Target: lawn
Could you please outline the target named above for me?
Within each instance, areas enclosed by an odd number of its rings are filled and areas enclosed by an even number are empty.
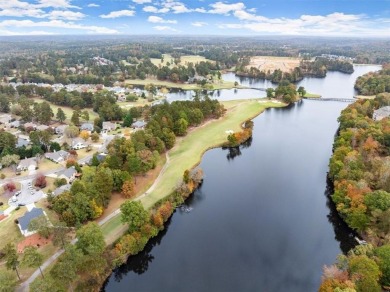
[[[19,210],[15,211],[12,212],[10,216],[9,216],[5,219],[1,221],[0,222],[0,250],[2,250],[6,244],[12,242],[12,243],[16,243],[23,239],[24,238],[21,233],[17,225],[14,221],[16,219],[22,216],[26,212],[26,208],[22,206]]]
[[[321,98],[321,95],[312,93],[308,93],[308,91],[304,96],[304,98]]]
[[[53,111],[54,115],[53,119],[56,119],[55,116],[59,107],[60,108],[65,112],[66,118],[65,122],[70,122],[70,120],[72,116],[74,110],[72,108],[64,106],[59,106],[54,104],[50,102],[48,102],[50,105]],[[82,109],[82,111],[87,110],[89,113],[89,120],[92,121],[97,117],[98,117],[98,114],[96,113],[91,109]],[[34,101],[38,103],[41,103],[46,100],[39,98],[33,98]]]
[[[197,55],[187,55],[185,56],[181,56],[180,58],[180,62],[178,65],[186,66],[189,63],[197,64],[203,61],[205,62],[208,61],[214,63],[215,61],[210,60],[205,58],[205,57]],[[169,54],[163,54],[163,62],[161,62],[161,59],[156,58],[152,58],[150,59],[152,63],[156,66],[166,66],[168,61],[170,64],[169,68],[172,68],[176,66],[174,63],[174,58]]]
[[[227,135],[226,131],[230,130],[237,131],[241,130],[240,125],[246,120],[255,117],[269,107],[280,107],[285,105],[269,102],[259,103],[259,100],[247,100],[245,101],[229,101],[223,103],[228,110],[227,114],[222,118],[216,121],[213,121],[199,128],[196,128],[184,138],[177,141],[176,145],[169,153],[170,163],[153,191],[149,194],[141,199],[145,208],[149,208],[153,206],[155,202],[169,195],[174,189],[186,169],[190,169],[199,163],[205,151],[213,147],[219,146],[226,141]]]

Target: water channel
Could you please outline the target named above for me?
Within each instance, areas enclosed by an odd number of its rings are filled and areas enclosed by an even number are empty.
[[[324,102],[305,100],[285,108],[268,110],[255,119],[253,139],[236,150],[213,149],[205,154],[200,165],[205,173],[204,183],[186,203],[186,208],[178,208],[167,224],[166,229],[149,243],[144,251],[136,256],[130,257],[127,263],[114,271],[102,289],[110,291],[316,291],[320,282],[323,265],[332,263],[340,252],[346,252],[356,244],[353,234],[340,219],[328,198],[331,189],[327,181],[328,162],[331,155],[333,139],[338,127],[337,118],[347,103],[330,101]],[[353,89],[354,79],[367,72],[377,70],[379,66],[355,66],[355,74],[349,75],[330,71],[325,79],[307,78],[299,83],[309,91],[333,98],[352,98],[355,93]],[[265,95],[264,91],[248,90],[222,90],[213,94],[221,99],[251,98]],[[223,77],[251,87],[269,87],[268,82],[237,78],[232,73]],[[181,92],[170,95],[170,100],[190,98],[190,93]]]

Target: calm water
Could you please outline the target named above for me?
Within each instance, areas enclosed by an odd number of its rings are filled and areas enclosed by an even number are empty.
[[[328,188],[326,177],[333,139],[338,126],[337,119],[341,110],[346,107],[347,103],[311,101],[307,100],[283,109],[271,109],[256,118],[253,139],[238,149],[232,150],[214,149],[205,154],[201,164],[205,174],[205,182],[185,204],[193,209],[189,212],[178,208],[167,225],[166,230],[150,242],[144,252],[129,259],[128,263],[115,270],[102,289],[108,291],[316,291],[319,285],[322,265],[334,262],[337,254],[354,246],[353,235],[336,214],[334,208],[327,198]],[[354,94],[352,77],[339,73],[330,73],[326,79],[314,79],[304,80],[309,91],[319,93],[326,97],[350,97]],[[355,77],[364,73],[379,68],[365,66],[355,68]],[[329,94],[323,90],[323,83],[336,87],[329,90]],[[248,98],[245,93],[238,91],[240,98]],[[319,87],[313,87],[309,81],[314,82]],[[255,85],[261,87],[261,82]]]

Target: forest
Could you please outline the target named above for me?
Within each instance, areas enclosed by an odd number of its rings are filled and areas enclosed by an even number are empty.
[[[334,151],[329,164],[329,175],[334,185],[334,193],[331,197],[340,215],[350,227],[356,230],[369,244],[358,246],[346,256],[340,256],[337,264],[324,268],[323,282],[319,291],[333,291],[336,287],[344,289],[351,288],[361,291],[382,291],[381,286],[390,286],[390,162],[389,158],[390,150],[390,118],[385,118],[379,121],[372,120],[373,111],[389,104],[390,100],[390,93],[381,93],[373,100],[363,100],[355,102],[343,110],[339,118],[340,126],[338,135],[334,143]]]
[[[371,72],[362,76],[358,77],[355,84],[355,88],[360,94],[365,95],[374,95],[385,92],[390,93],[390,64],[384,64],[382,70],[375,72]]]

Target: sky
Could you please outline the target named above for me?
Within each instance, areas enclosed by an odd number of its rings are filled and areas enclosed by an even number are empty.
[[[115,0],[108,1],[95,0],[0,0],[0,36],[17,35],[116,35],[218,35],[241,36],[283,35],[292,36],[390,37],[390,0],[237,0],[222,1],[216,0]]]

